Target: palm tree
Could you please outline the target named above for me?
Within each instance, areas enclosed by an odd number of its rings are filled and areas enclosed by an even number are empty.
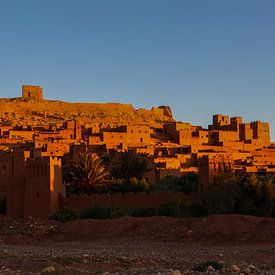
[[[78,160],[74,161],[72,170],[71,174],[72,184],[75,188],[78,193],[86,193],[90,194],[97,189],[105,189],[107,186],[109,173],[106,169],[98,155],[92,153],[84,152],[80,154]]]
[[[125,179],[129,183],[130,179],[134,177],[140,180],[141,180],[143,176],[147,171],[148,173],[148,168],[146,159],[146,155],[136,154],[130,151],[124,151],[126,152],[121,152],[116,155],[111,161],[110,166],[110,172],[113,177],[117,179]]]

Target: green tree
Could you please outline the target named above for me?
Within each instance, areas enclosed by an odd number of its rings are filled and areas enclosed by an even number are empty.
[[[236,203],[236,212],[243,214],[247,214],[261,216],[270,216],[272,212],[272,203],[273,189],[272,182],[271,178],[264,176],[257,176],[254,174],[249,174],[238,177],[237,184],[240,190],[239,194],[238,199]]]
[[[131,178],[136,178],[139,180],[141,180],[146,172],[148,171],[148,167],[146,159],[146,156],[141,154],[136,154],[130,151],[126,151],[124,152],[120,152],[115,155],[112,159],[110,163],[109,169],[112,176],[113,177],[117,179],[123,179],[127,182],[129,182]]]
[[[89,194],[96,191],[101,190],[106,190],[108,182],[109,173],[106,168],[103,164],[102,161],[98,155],[92,153],[84,152],[80,154],[78,160],[74,161],[71,173],[71,186],[75,189],[76,193],[84,193]]]
[[[236,204],[239,194],[239,187],[236,183],[236,178],[233,174],[227,173],[218,176],[214,178],[213,182],[212,182],[204,188],[200,195],[201,204],[208,214],[226,214],[235,212]]]
[[[272,182],[269,177],[252,174],[247,174],[239,176],[236,176],[232,174],[224,174],[215,178],[214,181],[204,188],[200,195],[201,204],[208,214],[223,214],[232,213],[248,215],[263,216],[271,216],[272,212],[272,205],[273,189]]]
[[[156,184],[155,183],[154,189],[155,187],[155,191],[166,191],[175,193],[178,192],[182,192],[186,194],[189,194],[193,192],[198,192],[198,177],[196,174],[192,173],[187,173],[187,174],[180,176],[182,177],[171,176],[167,176],[160,181],[160,183]]]

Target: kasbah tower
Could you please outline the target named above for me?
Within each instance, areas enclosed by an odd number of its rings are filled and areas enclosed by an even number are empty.
[[[39,86],[23,85],[22,88],[22,99],[31,99],[36,100],[38,101],[43,100],[43,88],[42,88]]]

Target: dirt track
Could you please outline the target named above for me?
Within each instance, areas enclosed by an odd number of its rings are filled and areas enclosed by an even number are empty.
[[[210,259],[224,262],[225,268],[221,274],[228,274],[233,264],[237,265],[242,271],[248,271],[248,266],[252,274],[271,274],[275,266],[275,220],[245,216],[229,215],[225,216],[214,216],[196,219],[176,219],[164,217],[140,218],[131,218],[127,217],[111,220],[87,220],[73,221],[62,224],[40,220],[30,220],[23,222],[5,222],[1,228],[0,264],[3,274],[15,274],[15,270],[23,274],[39,274],[44,267],[53,266],[57,274],[103,274],[107,271],[111,274],[171,274],[177,270],[190,275],[190,270],[198,264]]]

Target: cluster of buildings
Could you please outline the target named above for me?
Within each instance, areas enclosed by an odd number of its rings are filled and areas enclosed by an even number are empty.
[[[59,210],[59,200],[66,197],[64,183],[62,177],[62,167],[72,160],[76,159],[80,151],[87,149],[91,152],[100,154],[107,153],[111,154],[127,150],[148,155],[148,165],[152,168],[146,175],[147,182],[156,183],[169,175],[180,176],[187,173],[198,173],[200,188],[210,183],[214,176],[229,170],[239,173],[275,174],[275,144],[270,141],[269,123],[257,121],[249,123],[244,123],[241,117],[230,117],[219,114],[213,116],[212,124],[207,129],[187,123],[172,121],[163,121],[153,126],[148,124],[128,124],[115,127],[98,125],[87,127],[76,120],[66,120],[61,122],[44,125],[0,125],[0,198],[7,197],[7,214],[11,217],[39,216],[46,217]],[[43,101],[43,91],[41,87],[35,86],[23,86],[22,93],[22,101]],[[171,117],[171,110],[166,107],[161,109]]]

